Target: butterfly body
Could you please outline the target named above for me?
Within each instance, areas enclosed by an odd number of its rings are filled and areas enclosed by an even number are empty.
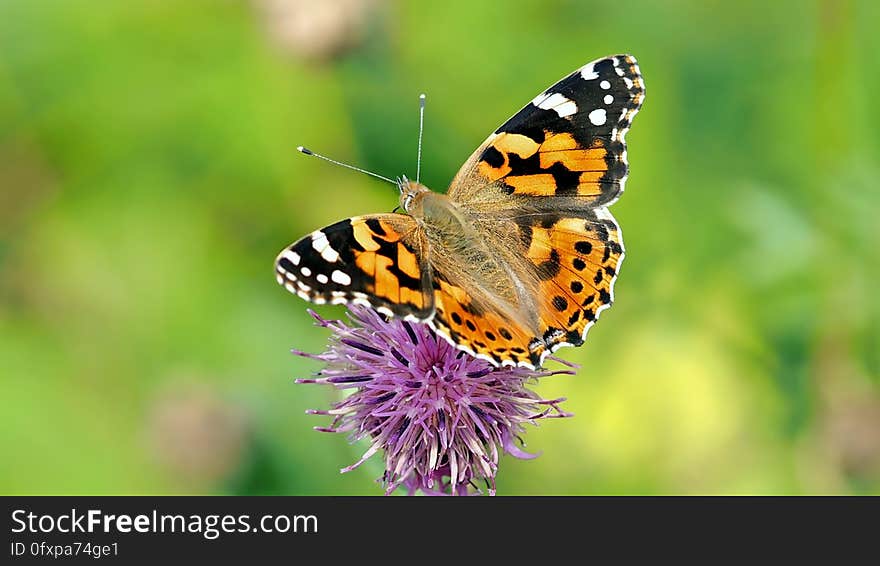
[[[471,301],[477,305],[492,302],[494,308],[513,316],[524,301],[528,301],[529,293],[518,293],[521,269],[517,269],[521,262],[505,253],[510,248],[498,245],[511,237],[512,233],[505,235],[504,226],[479,221],[477,217],[455,204],[447,195],[432,192],[422,193],[407,212],[413,216],[427,243],[426,254],[435,270],[440,272],[459,286],[470,290]],[[526,308],[526,313],[533,310]]]
[[[315,232],[281,251],[276,261],[276,278],[289,290],[312,302],[366,304],[388,315],[426,322],[455,346],[498,364],[538,367],[547,354],[562,346],[579,346],[601,310],[609,306],[623,250],[619,227],[607,207],[620,197],[628,170],[624,135],[644,99],[644,86],[634,58],[623,55],[597,60],[582,67],[540,95],[498,129],[474,152],[453,180],[445,195],[405,178],[399,182],[400,202],[405,214],[378,214],[349,218]]]

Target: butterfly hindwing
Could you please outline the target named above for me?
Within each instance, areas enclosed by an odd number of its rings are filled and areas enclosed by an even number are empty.
[[[596,320],[600,312],[611,305],[614,293],[613,286],[624,255],[623,241],[617,224],[606,208],[598,208],[585,218],[549,214],[541,216],[531,215],[522,219],[526,256],[534,266],[540,280],[539,304],[541,353],[554,350],[562,345],[580,346],[584,340],[588,329]]]
[[[474,153],[458,173],[450,186],[449,195],[460,202],[480,202],[507,195],[542,197],[564,196],[582,198],[594,205],[606,205],[614,201],[623,190],[628,170],[624,137],[644,98],[644,85],[635,59],[627,54],[597,60],[587,64],[543,92],[495,131]]]
[[[412,217],[400,214],[375,214],[346,219],[316,231],[283,250],[275,261],[277,280],[290,291],[307,300],[317,303],[348,304],[364,304],[390,315],[424,320],[433,314],[433,296],[430,290],[430,273],[423,260],[424,252],[415,221]]]
[[[466,288],[447,280],[442,273],[436,272],[433,277],[434,297],[436,312],[430,324],[436,331],[458,347],[497,364],[539,366],[541,358],[539,352],[529,351],[528,344],[535,336],[521,325],[491,309],[487,309],[473,298]]]

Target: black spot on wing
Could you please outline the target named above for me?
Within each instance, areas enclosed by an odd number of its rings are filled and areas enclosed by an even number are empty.
[[[565,341],[570,344],[576,347],[581,346],[584,342],[584,340],[580,334],[580,333],[575,330],[567,332]]]
[[[580,176],[580,172],[571,171],[564,165],[560,162],[556,162],[550,167],[542,171],[552,175],[556,184],[556,190],[555,194],[559,196],[570,195],[577,195],[578,187]]]
[[[508,164],[511,170],[508,176],[515,176],[530,175],[542,172],[540,164],[540,155],[537,153],[525,158],[521,157],[515,153],[508,153]]]
[[[568,302],[563,296],[557,295],[552,300],[553,308],[561,312],[566,310],[568,306]]]
[[[480,159],[494,168],[500,168],[505,163],[504,155],[499,150],[492,146],[489,146],[483,153]]]
[[[385,236],[386,233],[381,224],[379,220],[375,218],[370,218],[366,220],[366,224],[370,229],[373,233],[379,236]]]
[[[579,253],[583,255],[589,255],[592,251],[592,244],[587,241],[579,241],[575,243],[575,250]]]

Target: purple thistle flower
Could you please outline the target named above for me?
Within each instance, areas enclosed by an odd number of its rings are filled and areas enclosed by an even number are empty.
[[[525,387],[527,382],[554,374],[574,374],[571,369],[550,371],[495,366],[455,348],[425,325],[385,318],[369,308],[353,306],[350,310],[351,325],[339,320],[326,320],[310,310],[318,325],[333,330],[327,350],[320,355],[293,350],[295,354],[324,362],[326,366],[312,379],[299,379],[296,383],[322,383],[353,391],[329,410],[310,410],[310,414],[329,415],[334,418],[329,426],[314,428],[323,432],[347,433],[351,443],[368,437],[372,444],[359,460],[340,471],[349,472],[377,453],[384,453],[385,471],[382,479],[388,495],[401,486],[414,493],[463,495],[480,491],[475,481],[485,479],[490,495],[495,493],[495,477],[501,453],[506,452],[521,459],[538,457],[522,450],[517,443],[526,423],[537,424],[538,420],[572,416],[558,406],[566,399],[543,399]]]

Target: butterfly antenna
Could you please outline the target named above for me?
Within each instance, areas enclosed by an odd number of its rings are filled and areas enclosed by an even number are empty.
[[[391,179],[364,169],[342,162],[338,161],[316,153],[300,145],[297,150],[306,155],[315,157],[343,167],[363,173],[375,177],[398,187],[398,183]]]
[[[423,92],[419,98],[420,109],[418,143],[417,168],[417,174],[416,183],[420,182],[421,157],[422,151],[422,143],[424,120],[424,115],[426,100],[426,96]]]

